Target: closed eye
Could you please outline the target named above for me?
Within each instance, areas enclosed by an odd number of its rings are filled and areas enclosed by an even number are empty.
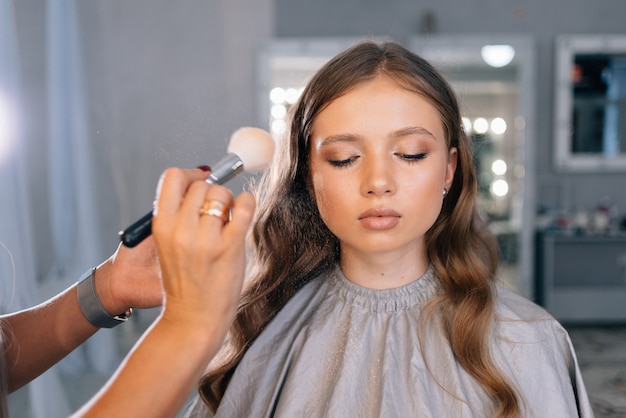
[[[337,167],[344,167],[348,166],[354,162],[359,158],[357,157],[350,157],[350,158],[339,160],[330,160],[328,161],[330,165]]]
[[[396,155],[405,160],[410,161],[408,162],[413,162],[425,159],[427,155],[426,153],[412,154],[406,154],[398,153]]]

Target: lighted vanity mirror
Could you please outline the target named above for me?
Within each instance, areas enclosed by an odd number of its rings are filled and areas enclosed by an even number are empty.
[[[556,102],[555,117],[555,165],[563,171],[582,171],[593,172],[622,171],[626,170],[626,35],[562,35],[557,38],[556,45],[555,98]]]
[[[479,205],[490,221],[491,226],[499,241],[501,250],[500,275],[521,293],[531,297],[533,278],[532,271],[534,194],[532,185],[534,181],[533,156],[534,118],[534,57],[533,40],[525,36],[441,36],[416,36],[410,43],[411,49],[430,61],[447,77],[460,97],[462,115],[467,134],[473,139],[475,157],[479,178]]]
[[[468,36],[446,37],[431,37],[410,39],[406,46],[428,59],[446,75],[460,95],[466,121],[471,124],[475,140],[479,143],[477,159],[480,168],[481,188],[480,207],[488,216],[501,244],[505,274],[513,286],[523,294],[532,296],[532,235],[532,228],[521,225],[532,225],[533,203],[530,187],[525,187],[534,170],[526,165],[532,142],[526,138],[532,130],[531,106],[534,85],[532,81],[533,53],[530,40],[523,38],[492,39]],[[332,56],[360,40],[352,38],[310,38],[288,39],[274,39],[262,47],[259,56],[258,76],[259,96],[259,126],[267,126],[274,135],[280,136],[286,128],[284,117],[309,78]],[[487,65],[481,53],[488,54],[490,48],[500,62]]]

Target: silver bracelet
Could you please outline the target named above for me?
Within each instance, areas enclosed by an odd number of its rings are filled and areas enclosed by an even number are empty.
[[[93,325],[99,328],[112,328],[128,320],[132,314],[132,308],[129,308],[125,313],[118,315],[112,315],[105,310],[97,294],[95,287],[95,276],[96,268],[94,267],[85,272],[80,278],[77,288],[77,292],[79,305],[82,312],[88,321]]]

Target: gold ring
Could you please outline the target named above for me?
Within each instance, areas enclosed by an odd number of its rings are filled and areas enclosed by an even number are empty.
[[[228,221],[230,216],[230,210],[226,204],[218,200],[207,199],[204,203],[199,212],[201,216],[208,215],[216,217],[222,220],[224,223]]]

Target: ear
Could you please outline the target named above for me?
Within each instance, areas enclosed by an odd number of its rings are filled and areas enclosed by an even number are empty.
[[[446,169],[445,184],[446,190],[450,190],[454,177],[455,172],[457,167],[458,155],[458,149],[455,147],[451,147],[449,150],[448,161]]]

